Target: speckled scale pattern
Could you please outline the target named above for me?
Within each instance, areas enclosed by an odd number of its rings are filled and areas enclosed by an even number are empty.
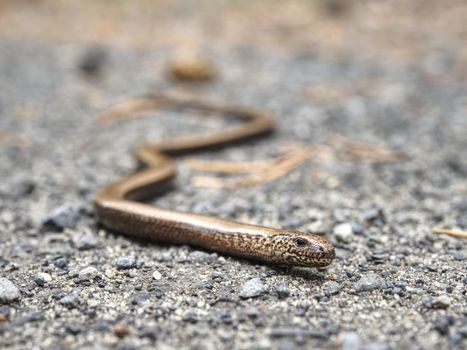
[[[158,242],[181,244],[186,244],[248,258],[258,258],[258,251],[264,251],[267,246],[266,234],[247,234],[240,232],[236,232],[229,227],[231,223],[226,220],[224,226],[222,220],[215,220],[209,224],[213,226],[195,224],[200,220],[208,220],[212,218],[185,213],[171,212],[161,209],[144,205],[139,205],[140,210],[144,206],[152,212],[150,217],[144,212],[130,212],[118,207],[110,208],[100,207],[96,209],[101,221],[105,226],[110,227],[119,232]],[[114,220],[118,214],[121,220]],[[257,229],[257,227],[251,226],[250,230]],[[154,215],[157,211],[157,220]]]

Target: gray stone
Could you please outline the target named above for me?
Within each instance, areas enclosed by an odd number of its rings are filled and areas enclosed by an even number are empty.
[[[247,308],[246,311],[247,316],[251,318],[257,318],[260,314],[260,310],[256,307],[252,306],[252,307]]]
[[[0,303],[8,304],[21,298],[21,294],[19,289],[17,287],[13,282],[6,278],[0,278]]]
[[[279,298],[285,298],[289,296],[291,292],[286,282],[281,282],[276,285],[276,291]]]
[[[40,321],[44,320],[44,315],[40,312],[30,312],[32,313],[27,313],[19,317],[15,322],[15,326],[20,327],[24,326],[26,324]]]
[[[77,291],[73,291],[67,295],[63,297],[59,300],[60,304],[61,304],[66,307],[71,309],[72,308],[76,308],[79,302],[79,292]]]
[[[49,227],[57,229],[74,228],[76,225],[80,217],[80,207],[75,204],[68,203],[61,206],[54,208],[46,217],[43,222],[42,227]]]
[[[452,316],[448,315],[441,315],[434,320],[433,325],[433,329],[437,330],[441,335],[448,335],[450,326],[452,326],[454,322],[454,318]]]
[[[335,236],[338,241],[345,243],[349,243],[352,241],[353,235],[353,231],[352,224],[350,223],[343,223],[334,227],[333,231]]]
[[[83,234],[79,235],[74,241],[75,246],[80,250],[87,250],[92,249],[96,247],[98,243],[98,241],[95,234],[89,230],[86,230]]]
[[[431,304],[433,309],[447,309],[451,304],[451,298],[450,298],[446,295],[441,295],[433,300]]]
[[[34,282],[39,286],[43,286],[48,283],[52,281],[52,279],[51,275],[47,273],[41,272],[34,276]]]
[[[0,195],[3,196],[14,199],[18,199],[32,193],[35,188],[35,184],[33,180],[29,177],[23,174],[14,175],[10,176],[3,180],[0,184]]]
[[[322,235],[327,234],[330,230],[330,225],[327,223],[321,220],[318,220],[313,222],[306,227],[306,230],[310,232],[318,235]]]
[[[4,316],[5,318],[9,318],[9,317],[11,313],[10,307],[6,305],[0,305],[0,315]]]
[[[352,222],[351,227],[352,225],[352,230],[354,234],[360,235],[364,233],[364,226],[359,222]]]
[[[244,299],[252,298],[257,297],[266,292],[268,288],[259,278],[254,278],[245,282],[239,294],[240,297]]]
[[[80,280],[91,280],[95,278],[98,274],[98,270],[94,267],[90,266],[85,268],[80,271],[78,276]]]
[[[368,273],[368,274],[361,277],[359,281],[357,281],[354,285],[354,290],[358,293],[370,291],[378,289],[381,289],[383,286],[383,280],[378,274],[374,273]]]
[[[136,266],[136,260],[135,256],[131,255],[127,255],[129,256],[122,256],[116,259],[116,267],[119,269],[128,269],[135,268]]]
[[[458,261],[463,261],[467,259],[467,252],[465,251],[455,251],[453,254],[454,259]]]
[[[187,260],[194,263],[203,263],[211,261],[214,259],[212,255],[203,251],[195,250],[188,255]]]
[[[327,281],[323,286],[323,291],[326,296],[329,296],[337,294],[340,290],[340,284],[334,281]]]
[[[148,302],[150,298],[151,294],[147,292],[136,292],[130,296],[130,302],[134,305],[142,305]]]
[[[379,227],[383,226],[386,220],[385,217],[383,210],[380,208],[372,208],[365,210],[362,215],[362,218],[364,222],[367,226],[371,226],[374,225]]]
[[[463,326],[457,329],[456,332],[462,339],[467,339],[467,325],[465,326]]]
[[[159,271],[155,270],[152,275],[152,277],[156,280],[160,280],[162,279],[162,275]]]
[[[94,46],[86,49],[83,54],[78,64],[79,70],[86,75],[93,76],[98,76],[102,71],[106,64],[108,60],[108,56],[106,50],[102,47],[98,46]]]
[[[65,329],[67,333],[74,335],[76,335],[82,332],[85,328],[82,324],[74,323],[75,322],[66,324]]]
[[[220,339],[225,342],[228,341],[234,337],[234,333],[233,332],[229,330],[219,329],[217,332]]]
[[[68,263],[67,259],[64,257],[58,256],[60,257],[55,258],[53,264],[57,267],[63,269],[65,269],[67,267]]]

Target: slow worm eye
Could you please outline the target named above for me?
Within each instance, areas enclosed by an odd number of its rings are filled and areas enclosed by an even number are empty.
[[[296,245],[300,247],[302,247],[306,245],[307,243],[307,241],[305,239],[301,238],[297,238],[295,242]]]

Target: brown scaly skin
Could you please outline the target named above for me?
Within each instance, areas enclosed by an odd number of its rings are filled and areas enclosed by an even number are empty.
[[[244,121],[238,126],[212,134],[202,136],[176,139],[158,144],[144,145],[136,151],[138,158],[147,168],[102,189],[95,199],[95,210],[97,218],[104,226],[127,235],[149,239],[154,241],[195,246],[225,254],[267,262],[293,266],[320,267],[329,265],[335,256],[334,247],[323,238],[309,233],[276,229],[254,225],[249,225],[207,216],[162,209],[135,201],[152,196],[160,191],[160,187],[175,176],[174,161],[168,156],[189,153],[203,149],[223,146],[270,132],[273,127],[271,119],[262,113],[248,110],[218,107],[195,101],[154,95],[143,97],[134,101],[131,109],[117,107],[106,112],[118,117],[130,113],[155,108],[170,108],[211,112],[217,112],[235,117]]]

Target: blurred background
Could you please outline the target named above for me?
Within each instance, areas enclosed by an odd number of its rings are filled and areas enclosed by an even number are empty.
[[[279,50],[286,53],[299,52],[310,55],[314,54],[336,56],[355,54],[363,58],[399,62],[405,62],[419,58],[425,65],[424,58],[434,60],[433,55],[448,55],[449,51],[459,49],[465,37],[465,1],[453,0],[441,3],[433,0],[423,1],[412,0],[388,1],[352,1],[334,0],[312,1],[151,1],[147,0],[127,1],[76,1],[18,0],[20,1],[1,1],[1,30],[2,38],[15,41],[61,45],[71,44],[75,45],[98,44],[115,48],[141,50],[152,48],[162,50],[233,50],[251,46],[264,49]],[[459,66],[466,52],[459,54]]]

